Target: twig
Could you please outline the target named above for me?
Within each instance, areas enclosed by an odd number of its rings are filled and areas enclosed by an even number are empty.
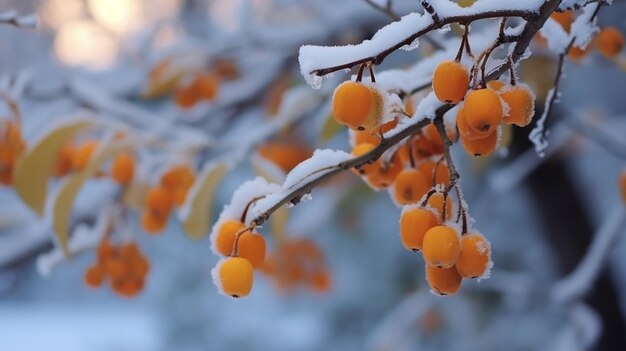
[[[367,4],[379,11],[385,14],[394,21],[400,20],[400,16],[393,11],[392,6],[392,1],[390,0],[387,1],[386,6],[381,6],[372,0],[364,0]],[[437,50],[442,50],[445,48],[441,44],[429,36],[424,34],[424,39],[430,44]]]
[[[370,62],[376,65],[380,64],[387,56],[404,46],[409,45],[417,39],[426,34],[432,31],[453,23],[469,23],[477,20],[502,17],[520,17],[527,20],[531,20],[537,17],[537,13],[531,11],[521,10],[503,10],[501,11],[487,11],[470,15],[457,16],[453,16],[445,18],[440,18],[440,20],[422,28],[408,37],[375,55],[339,65],[315,70],[309,73],[319,76],[323,76],[338,71],[351,68],[360,64]],[[553,3],[558,5],[561,1],[550,1],[546,3],[552,6]],[[524,50],[530,43],[532,36],[525,43]],[[545,21],[544,19],[538,28],[534,28],[533,35],[541,26]],[[541,11],[542,16],[538,16],[543,18],[543,11]],[[550,7],[552,13],[554,8]],[[549,13],[545,18],[546,20],[549,16]],[[546,6],[545,3],[542,8]]]
[[[559,55],[557,70],[554,80],[553,87],[548,94],[543,112],[541,116],[537,121],[536,125],[531,131],[528,138],[534,143],[536,151],[541,156],[545,155],[543,151],[547,145],[545,123],[552,111],[555,104],[559,97],[560,91],[559,91],[561,79],[563,74],[563,68],[566,56],[576,41],[576,36],[572,36],[567,46]],[[595,19],[601,7],[599,3],[588,21],[592,22]]]
[[[459,211],[461,212],[462,224],[462,234],[467,233],[468,229],[467,210],[463,199],[462,190],[459,183],[460,175],[456,168],[454,161],[451,154],[450,149],[453,143],[449,138],[447,134],[443,120],[443,114],[437,114],[436,118],[433,120],[438,132],[444,143],[444,156],[450,173],[449,184],[444,195],[444,199],[445,201],[445,194],[447,194],[451,188],[454,188],[459,205]],[[443,213],[446,214],[446,205],[444,200]]]

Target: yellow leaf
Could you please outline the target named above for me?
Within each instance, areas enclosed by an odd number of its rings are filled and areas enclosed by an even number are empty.
[[[128,186],[124,188],[124,192],[122,196],[122,201],[128,208],[136,210],[140,210],[144,208],[144,204],[148,190],[150,189],[150,184],[144,181],[139,180],[134,182]]]
[[[285,206],[282,206],[272,214],[270,222],[271,228],[271,234],[273,239],[278,243],[282,242],[286,236],[285,229],[288,222],[289,216],[289,208]]]
[[[24,155],[18,161],[14,172],[14,186],[17,193],[24,203],[36,212],[39,216],[43,216],[48,187],[48,182],[57,160],[59,151],[63,144],[72,138],[78,133],[93,124],[89,121],[85,120],[76,120],[71,122],[63,124],[50,131],[40,139],[40,141],[28,149]]]
[[[112,138],[103,140],[99,147],[89,162],[81,172],[68,176],[59,187],[51,206],[53,227],[57,240],[66,256],[70,255],[68,245],[71,213],[75,198],[86,181],[96,175],[105,161],[121,151],[129,147],[129,145]]]
[[[322,128],[320,135],[320,140],[322,143],[326,143],[330,141],[339,131],[343,130],[343,127],[335,121],[335,120],[331,113],[327,118]]]
[[[180,215],[184,231],[191,239],[200,239],[209,233],[211,224],[212,208],[214,195],[218,184],[228,171],[228,167],[224,162],[220,162],[207,166],[191,188],[184,205],[181,209]]]

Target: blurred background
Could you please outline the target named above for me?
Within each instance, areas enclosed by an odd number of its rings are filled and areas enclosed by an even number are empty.
[[[532,126],[511,131],[494,157],[473,159],[457,146],[454,150],[466,199],[477,226],[491,242],[494,266],[490,280],[466,281],[458,295],[443,298],[432,295],[425,280],[423,260],[403,248],[398,236],[399,211],[385,191],[374,192],[349,171],[312,192],[312,199],[289,210],[284,227],[272,223],[261,230],[268,238],[269,251],[275,254],[285,241],[314,250],[330,278],[320,286],[296,279],[284,282],[268,273],[257,273],[252,295],[239,301],[218,294],[209,273],[218,259],[211,251],[209,238],[189,239],[174,215],[161,235],[145,235],[137,212],[131,212],[124,224],[125,233],[138,242],[151,267],[143,291],[132,299],[119,296],[106,287],[91,289],[83,281],[86,268],[96,259],[93,247],[48,266],[44,264],[56,241],[48,218],[41,219],[22,203],[11,187],[0,187],[0,350],[558,350],[622,350],[626,346],[626,229],[618,179],[626,164],[626,60],[623,55],[612,62],[593,52],[579,62],[566,62],[561,97],[550,119],[549,147],[544,158],[538,158],[527,137]],[[333,124],[328,103],[336,84],[350,77],[341,71],[325,81],[320,91],[308,88],[299,72],[298,49],[303,44],[332,45],[362,42],[390,21],[389,14],[361,0],[1,0],[0,12],[15,10],[18,16],[38,14],[37,28],[0,25],[0,88],[18,103],[26,144],[65,117],[80,115],[135,130],[143,136],[166,140],[156,148],[141,151],[143,179],[154,181],[156,169],[184,159],[199,169],[205,162],[234,153],[242,161],[221,181],[214,198],[214,220],[240,184],[262,172],[266,160],[277,163],[282,174],[319,147],[350,151],[346,130]],[[72,228],[96,225],[100,215],[120,198],[119,186],[104,177],[86,183],[73,206]],[[604,232],[609,241],[600,251],[598,271],[573,301],[558,303],[554,288],[580,264],[597,236]],[[536,42],[533,57],[523,62],[519,75],[536,93],[538,116],[556,70],[556,56]],[[216,99],[190,103],[173,82],[208,70],[221,77]],[[433,53],[434,46],[423,40],[417,50],[391,55],[378,70],[408,66]],[[598,24],[626,30],[626,2],[617,0],[599,13]],[[422,10],[415,1],[394,0],[392,10],[399,15]],[[455,26],[450,33],[435,32],[429,37],[440,43],[461,33]],[[283,164],[285,149],[299,151]],[[0,117],[10,116],[9,106],[2,106]]]

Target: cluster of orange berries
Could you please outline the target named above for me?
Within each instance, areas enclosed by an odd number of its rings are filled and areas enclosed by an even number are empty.
[[[18,123],[13,120],[8,120],[4,121],[0,121],[0,185],[11,186],[13,183],[13,171],[17,160],[25,149],[26,144],[22,136],[21,129]]]
[[[83,170],[89,163],[100,144],[95,140],[87,140],[79,144],[67,143],[60,148],[58,155],[54,172],[55,176],[60,177],[64,176],[72,172]],[[131,183],[134,177],[136,160],[133,154],[128,152],[122,152],[115,156],[111,164],[110,175],[113,180],[121,185],[127,185]]]
[[[178,87],[175,92],[175,103],[180,107],[184,109],[188,109],[192,107],[200,101],[213,101],[217,96],[220,84],[220,80],[216,74],[208,72],[204,72],[196,76],[188,82]]]
[[[212,248],[215,253],[223,257],[212,271],[213,278],[214,282],[218,288],[224,295],[236,298],[246,297],[252,289],[254,278],[254,270],[259,268],[264,264],[266,253],[266,245],[265,238],[260,234],[246,227],[242,221],[234,219],[226,219],[215,224],[214,233],[211,238],[212,242]]]
[[[567,54],[569,58],[576,61],[580,60],[585,57],[590,53],[592,48],[594,48],[604,57],[608,59],[612,59],[617,57],[623,49],[625,45],[625,40],[623,35],[619,29],[615,27],[605,27],[599,31],[593,40],[593,45],[589,45],[584,49],[576,46],[572,46]],[[564,30],[568,33],[571,31],[572,22],[574,21],[575,15],[573,11],[567,11],[563,12],[556,12],[551,15],[551,18],[558,22]],[[541,46],[546,42],[544,38],[538,39]]]
[[[270,277],[275,283],[280,292],[289,293],[301,287],[310,289],[315,292],[326,292],[331,288],[332,282],[331,276],[325,262],[323,252],[312,240],[305,238],[286,239],[266,258],[265,262],[261,267],[261,271]]]
[[[426,278],[432,291],[440,295],[451,295],[456,293],[460,287],[463,278],[470,279],[484,277],[488,274],[491,262],[490,257],[490,245],[486,238],[478,233],[464,233],[460,235],[458,230],[454,226],[443,223],[440,209],[426,205],[425,207],[419,206],[408,206],[403,209],[400,221],[400,234],[402,243],[406,249],[416,252],[422,251],[426,266]]]
[[[145,280],[150,268],[148,260],[141,252],[136,243],[130,242],[115,246],[105,237],[100,243],[97,249],[97,257],[96,262],[87,269],[84,276],[84,280],[86,285],[93,288],[98,288],[109,278],[112,290],[122,296],[129,297],[133,297],[143,290]]]
[[[514,82],[509,85],[502,81],[490,81],[485,88],[468,91],[470,79],[470,75],[466,67],[457,61],[444,61],[438,65],[433,74],[433,89],[436,96],[441,102],[457,104],[464,100],[457,113],[457,126],[461,143],[468,154],[475,156],[487,156],[494,152],[498,144],[498,128],[502,123],[524,127],[530,123],[534,114],[534,94],[528,86]]]
[[[195,180],[195,171],[190,167],[186,165],[176,165],[164,172],[160,177],[159,184],[148,190],[146,197],[145,207],[142,214],[141,219],[142,228],[148,233],[153,234],[159,233],[166,227],[169,216],[174,206],[183,206],[188,192]]]

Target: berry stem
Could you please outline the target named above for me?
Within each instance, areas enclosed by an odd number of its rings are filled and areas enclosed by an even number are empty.
[[[233,246],[233,250],[231,256],[232,257],[238,257],[239,244],[239,240],[241,236],[245,233],[249,231],[251,232],[254,228],[253,226],[248,226],[238,231],[235,235],[235,241]]]

